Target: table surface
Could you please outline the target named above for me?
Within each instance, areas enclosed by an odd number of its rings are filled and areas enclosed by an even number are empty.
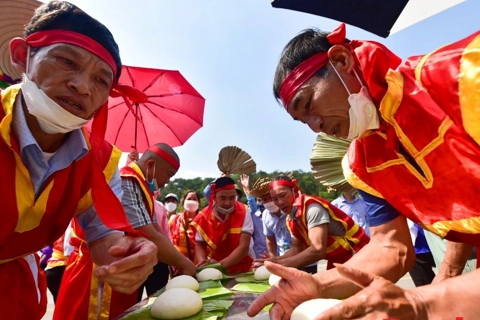
[[[241,320],[246,319],[254,319],[265,320],[269,319],[269,314],[262,310],[255,318],[250,318],[247,314],[247,309],[259,294],[234,291],[232,291],[234,297],[222,298],[220,299],[225,300],[229,300],[234,299],[234,303],[232,305],[228,310],[227,316],[223,319]],[[117,320],[138,309],[142,307],[148,303],[148,297],[140,302],[128,309],[122,314],[114,319]],[[234,285],[238,283],[234,278],[226,283],[222,282],[222,283],[227,289],[231,289]]]

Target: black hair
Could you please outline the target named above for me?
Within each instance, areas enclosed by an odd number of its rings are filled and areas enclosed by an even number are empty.
[[[290,182],[292,182],[292,180],[289,176],[285,175],[279,175],[275,177],[274,180],[274,181],[283,180]]]
[[[280,102],[280,89],[283,82],[288,75],[301,63],[315,54],[321,52],[327,52],[332,46],[326,37],[331,33],[329,32],[325,32],[315,28],[310,28],[304,30],[299,34],[289,41],[283,50],[274,75],[273,92],[276,99]],[[328,71],[327,66],[326,65],[317,71],[314,76],[323,77],[327,77]]]
[[[221,178],[217,178],[214,182],[216,186],[216,188],[220,188],[224,187],[228,185],[235,185],[235,183],[233,179],[229,177],[219,177]]]
[[[36,32],[56,29],[73,31],[84,35],[94,40],[104,47],[112,56],[115,61],[117,69],[115,83],[119,78],[121,73],[122,65],[118,46],[109,30],[101,23],[87,14],[82,10],[69,2],[61,1],[50,1],[37,8],[32,18],[25,28],[24,33],[24,37]]]
[[[181,205],[183,206],[187,196],[191,193],[195,193],[197,197],[198,201],[200,201],[201,197],[200,193],[195,190],[191,189],[189,190],[187,190],[183,195],[181,199]]]

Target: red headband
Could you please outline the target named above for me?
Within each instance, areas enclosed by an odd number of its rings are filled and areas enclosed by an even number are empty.
[[[348,47],[352,53],[356,63],[359,67],[358,71],[365,81],[374,101],[378,103],[382,100],[387,90],[388,86],[385,80],[385,76],[389,69],[395,70],[402,60],[382,44],[372,41],[365,41],[353,40],[346,44],[346,28],[344,22],[327,36],[328,41],[333,45],[342,44]],[[321,68],[328,62],[328,52],[319,52],[301,63],[286,77],[281,86],[279,95],[287,112],[292,99],[302,85],[309,79]]]
[[[57,29],[53,30],[39,31],[31,34],[25,39],[27,43],[33,47],[45,46],[57,43],[64,43],[76,45],[93,53],[105,61],[112,68],[114,75],[114,82],[116,82],[117,76],[117,65],[114,59],[107,49],[91,38],[83,34],[77,32],[66,30]]]
[[[154,145],[155,146],[151,146],[148,150],[152,151],[153,152],[163,159],[177,170],[179,169],[180,165],[178,161],[175,158],[165,151]]]
[[[218,189],[215,183],[212,183],[211,186],[211,190],[215,193],[219,191],[225,190],[229,190],[236,189],[234,184],[229,184],[219,188]]]
[[[270,189],[274,189],[275,187],[282,186],[291,187],[295,189],[298,189],[297,182],[296,178],[291,181],[283,180],[275,180],[270,183]]]
[[[288,107],[289,103],[300,87],[328,62],[328,51],[323,51],[315,54],[298,65],[284,80],[281,86],[279,95],[286,110],[288,111]],[[345,42],[346,31],[344,22],[326,37],[332,45],[339,44],[344,44]]]

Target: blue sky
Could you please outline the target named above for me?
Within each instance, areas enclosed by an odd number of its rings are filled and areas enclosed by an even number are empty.
[[[216,164],[219,150],[226,145],[235,145],[247,151],[257,163],[257,170],[271,171],[276,170],[285,171],[298,169],[310,171],[309,157],[316,135],[305,126],[292,120],[272,96],[272,78],[282,49],[289,40],[305,28],[317,27],[323,30],[333,30],[339,23],[333,20],[293,11],[272,8],[269,0],[245,0],[241,1],[223,0],[196,1],[190,0],[70,0],[106,25],[113,33],[120,47],[123,64],[154,68],[179,70],[186,78],[206,99],[204,126],[191,137],[183,146],[175,148],[181,159],[181,167],[176,177],[190,178],[220,175]],[[384,39],[352,26],[347,26],[347,36],[351,39],[368,39],[382,42],[403,58],[424,53],[473,33],[479,29],[480,0],[469,0]]]

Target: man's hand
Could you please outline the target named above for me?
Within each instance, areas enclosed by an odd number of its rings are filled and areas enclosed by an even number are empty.
[[[249,176],[245,174],[243,174],[240,176],[240,180],[238,180],[238,182],[242,187],[244,191],[247,195],[250,193],[249,184]]]
[[[129,162],[133,161],[134,162],[138,161],[139,159],[139,152],[135,149],[133,149],[128,155]]]
[[[288,268],[266,261],[265,265],[268,271],[283,278],[278,283],[273,286],[269,290],[262,294],[252,303],[247,312],[250,317],[257,315],[265,306],[274,303],[273,307],[270,310],[270,319],[289,319],[294,308],[304,301],[321,297],[321,290],[316,280],[308,273],[292,268]]]
[[[142,284],[153,271],[153,267],[157,264],[157,248],[155,244],[144,238],[138,237],[122,236],[113,243],[107,252],[113,257],[117,259],[110,264],[99,266],[95,269],[94,274],[97,278],[107,283],[115,290],[122,293],[131,294]]]
[[[366,320],[389,319],[409,320],[422,319],[427,319],[426,308],[420,303],[421,297],[417,296],[413,291],[405,290],[395,285],[391,282],[381,277],[370,274],[354,269],[345,267],[338,265],[337,270],[343,277],[356,284],[364,288],[364,289],[339,304],[320,314],[316,319],[321,320],[365,319]]]
[[[190,259],[185,258],[186,262],[185,260],[184,266],[176,268],[174,275],[188,275],[194,277],[196,276],[196,267]]]

